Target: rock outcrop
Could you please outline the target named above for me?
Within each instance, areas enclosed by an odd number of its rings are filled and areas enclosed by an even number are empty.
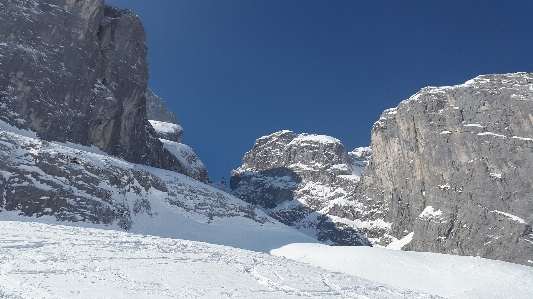
[[[295,227],[325,243],[337,245],[370,245],[369,241],[355,228],[354,221],[345,218],[339,211],[349,211],[359,208],[347,200],[347,195],[353,192],[361,170],[366,163],[362,157],[363,150],[357,150],[350,154],[338,139],[322,135],[296,134],[291,131],[281,131],[256,140],[252,150],[245,154],[242,166],[232,171],[230,185],[233,194],[240,198],[261,208],[269,215],[283,223]]]
[[[181,173],[193,178],[202,182],[207,182],[207,168],[196,154],[192,148],[182,143],[182,138],[184,131],[174,114],[166,107],[163,100],[148,89],[146,93],[147,105],[147,114],[150,123],[155,130],[157,136],[163,144],[164,148],[177,158],[182,167]]]
[[[145,32],[140,19],[133,12],[104,5],[103,0],[41,0],[31,1],[13,0],[0,2],[0,119],[11,125],[36,132],[39,138],[50,141],[67,141],[88,146],[94,145],[105,152],[132,162],[183,172],[183,167],[178,159],[163,147],[147,119],[145,93],[147,89],[148,69],[146,58],[147,46],[145,40]]]
[[[533,259],[533,174],[533,73],[516,73],[500,75],[483,75],[457,86],[424,88],[396,108],[385,111],[373,126],[371,148],[361,148],[349,154],[335,138],[282,131],[257,139],[253,149],[244,156],[243,165],[232,172],[231,189],[236,196],[259,206],[270,215],[283,222],[316,235],[319,240],[334,244],[356,244],[348,236],[355,236],[359,241],[366,237],[373,245],[410,250],[476,256],[507,261],[531,266]],[[330,225],[326,230],[324,224]]]
[[[388,224],[383,229],[365,230],[374,244],[386,245],[395,240],[405,238],[403,250],[427,251],[463,255],[479,256],[533,266],[533,254],[533,151],[533,73],[516,73],[512,74],[480,76],[461,85],[446,87],[426,87],[407,100],[401,102],[397,108],[386,110],[372,128],[372,157],[354,194],[354,201],[364,206],[365,214],[354,214],[349,218],[365,221],[382,221]]]
[[[146,92],[146,98],[147,116],[149,121],[156,131],[157,137],[161,139],[164,139],[180,143],[182,143],[182,140],[184,131],[182,127],[181,127],[177,118],[165,105],[164,100],[154,94],[152,90],[148,89]]]

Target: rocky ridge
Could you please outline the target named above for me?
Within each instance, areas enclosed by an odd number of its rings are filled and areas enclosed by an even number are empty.
[[[358,209],[358,206],[349,201],[347,196],[353,192],[361,170],[365,167],[364,154],[369,154],[369,149],[358,149],[348,154],[344,145],[337,139],[322,135],[298,134],[291,131],[281,131],[260,138],[255,142],[253,149],[245,154],[242,166],[231,172],[230,187],[234,195],[259,207],[269,215],[281,222],[299,229],[325,243],[337,245],[370,245],[369,241],[354,227],[353,222],[338,212]]]
[[[368,147],[347,154],[340,141],[330,137],[304,134],[298,135],[290,131],[282,131],[258,139],[251,151],[245,154],[242,166],[232,172],[231,186],[233,194],[260,207],[272,217],[303,230],[323,241],[338,245],[353,244],[344,241],[352,236],[365,237],[374,245],[398,249],[476,256],[507,261],[531,266],[533,262],[533,184],[531,172],[533,157],[533,73],[515,73],[498,75],[483,75],[456,86],[424,88],[396,108],[386,110],[372,128],[372,152]],[[337,230],[349,235],[340,241],[332,230],[324,232],[322,223],[334,223]]]
[[[12,212],[20,216],[37,217],[51,217],[57,221],[77,223],[91,223],[115,227],[125,230],[136,229],[143,232],[143,226],[152,222],[169,225],[181,217],[197,221],[198,225],[224,219],[243,219],[251,225],[275,224],[273,220],[254,207],[243,202],[230,195],[180,174],[174,172],[137,164],[130,163],[107,154],[94,147],[86,147],[75,144],[43,141],[33,132],[17,129],[0,120],[0,216]],[[165,231],[162,227],[157,226],[156,231]],[[172,230],[180,230],[179,226],[174,226]]]

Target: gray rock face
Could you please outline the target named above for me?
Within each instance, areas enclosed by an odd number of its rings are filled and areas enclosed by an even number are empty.
[[[346,150],[340,141],[330,136],[302,134],[298,135],[291,131],[282,131],[257,139],[252,150],[245,154],[242,166],[232,171],[230,185],[233,194],[246,201],[260,207],[269,215],[283,223],[297,228],[321,241],[336,245],[371,245],[355,226],[355,222],[348,220],[337,212],[357,208],[345,197],[354,190],[356,183],[359,179],[358,167],[352,167],[356,162]],[[361,154],[353,153],[352,156],[361,158]],[[360,165],[365,163],[359,160]]]
[[[402,249],[478,256],[528,265],[533,261],[533,234],[531,226],[533,220],[533,76],[531,73],[480,76],[461,85],[446,87],[426,87],[394,109],[386,110],[374,125],[372,131],[372,157],[354,194],[355,202],[363,206],[364,213],[355,213],[349,218],[365,221],[382,221],[386,226],[363,229],[375,244],[386,245],[395,239],[400,239],[411,233],[412,240]]]
[[[140,18],[130,11],[103,5],[103,0],[41,0],[33,1],[14,0],[0,2],[0,119],[14,126],[36,132],[41,139],[52,141],[70,141],[83,145],[95,145],[103,151],[129,161],[182,172],[183,168],[177,159],[165,149],[148,122],[146,115],[146,99],[145,94],[148,75],[147,71],[145,33]]]
[[[159,139],[163,144],[165,149],[175,156],[180,162],[183,168],[182,173],[190,177],[202,182],[207,182],[207,169],[203,163],[200,159],[196,154],[192,148],[184,144],[164,139]]]

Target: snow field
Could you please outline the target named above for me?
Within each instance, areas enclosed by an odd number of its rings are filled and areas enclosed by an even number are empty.
[[[196,298],[384,298],[438,298],[415,291],[404,290],[375,283],[344,273],[328,271],[309,265],[283,258],[236,248],[191,241],[132,234],[118,231],[28,222],[0,221],[0,298]]]
[[[449,298],[487,299],[492,298],[533,299],[533,267],[474,257],[460,256],[423,252],[400,251],[381,248],[329,246],[321,244],[305,244],[301,243],[288,245],[272,251],[273,255],[286,257],[295,260],[304,262],[330,270],[352,275],[388,285],[417,290]]]

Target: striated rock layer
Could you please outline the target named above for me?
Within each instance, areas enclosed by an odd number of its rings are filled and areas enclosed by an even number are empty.
[[[0,120],[22,129],[29,129],[37,133],[38,138],[50,141],[68,141],[87,146],[94,145],[105,152],[132,162],[183,172],[183,167],[178,159],[162,146],[146,116],[146,96],[148,73],[146,57],[147,48],[144,29],[138,16],[128,10],[121,10],[104,4],[103,0],[39,0],[33,1],[13,0],[0,2]]]
[[[252,150],[245,154],[242,166],[232,171],[230,185],[233,194],[246,201],[260,207],[269,215],[283,223],[297,228],[320,241],[336,245],[370,245],[369,241],[355,228],[354,221],[347,219],[344,214],[352,215],[359,207],[347,198],[354,190],[360,172],[366,164],[363,156],[370,151],[360,149],[348,154],[344,145],[337,139],[322,135],[296,134],[291,131],[280,131],[257,140]]]
[[[516,73],[512,74],[480,76],[461,85],[446,87],[426,87],[407,100],[401,102],[397,108],[386,110],[372,128],[372,156],[354,195],[354,200],[364,206],[365,214],[354,213],[352,218],[367,221],[381,220],[388,224],[381,229],[364,230],[375,244],[386,245],[395,240],[403,238],[404,250],[426,251],[464,255],[471,255],[529,265],[533,265],[533,172],[533,73]]]

